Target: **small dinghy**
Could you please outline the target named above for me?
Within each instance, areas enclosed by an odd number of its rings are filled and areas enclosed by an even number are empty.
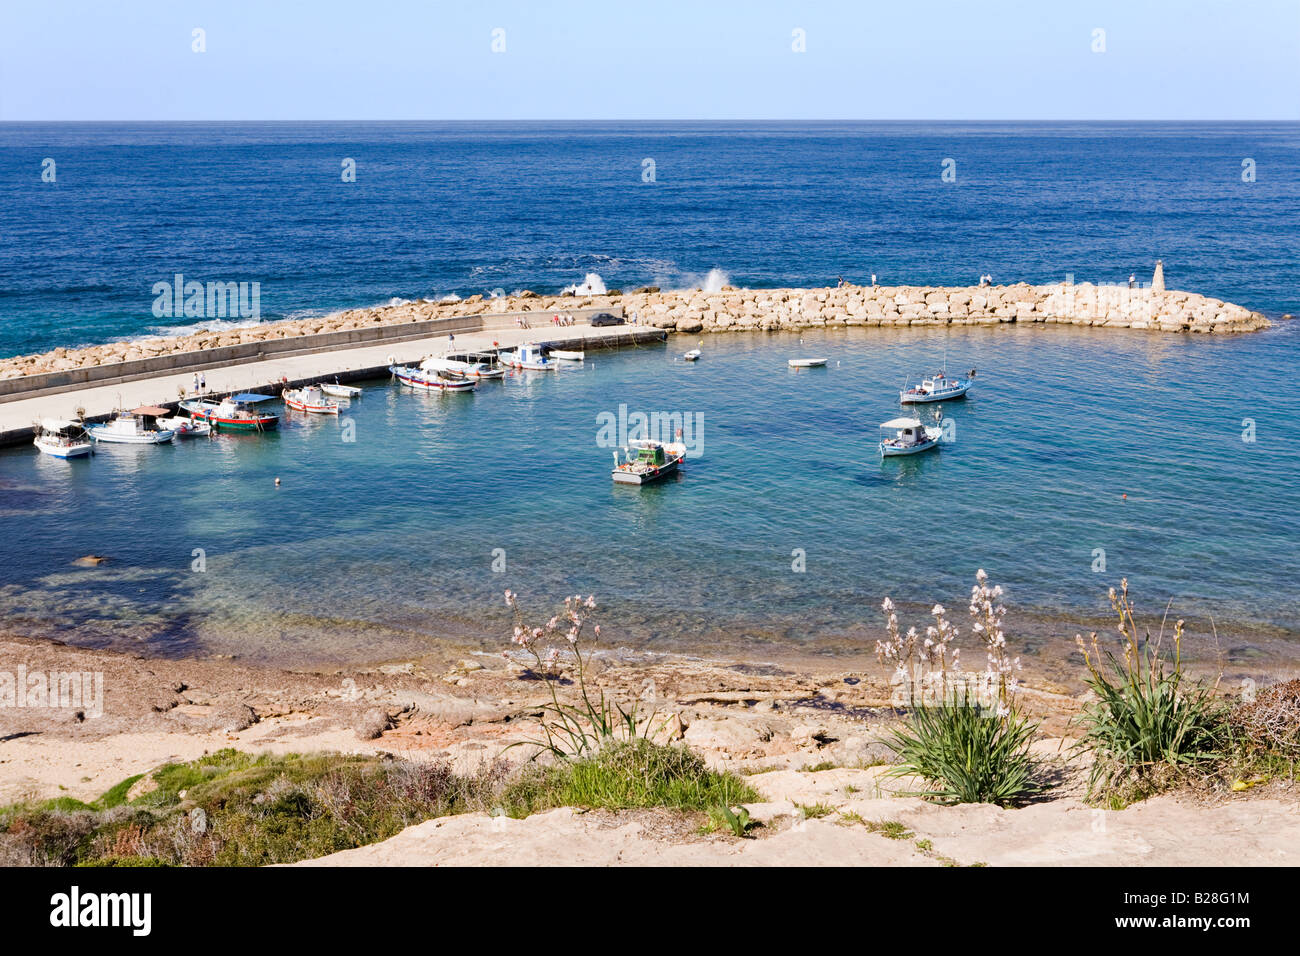
[[[825,358],[792,358],[787,361],[790,368],[809,368],[824,367],[828,360]]]
[[[319,387],[324,394],[332,397],[348,399],[356,399],[361,397],[362,389],[358,387],[343,385],[336,382],[332,383],[320,383]]]
[[[85,456],[92,453],[93,443],[83,423],[79,421],[55,419],[44,419],[37,424],[35,430],[34,444],[43,453],[56,458],[67,459]]]
[[[882,457],[916,454],[937,447],[942,436],[942,429],[935,426],[926,426],[914,418],[896,418],[881,424],[880,429],[888,431],[895,431],[895,436],[881,439],[879,446]]]
[[[547,353],[550,357],[560,361],[573,362],[585,362],[585,352],[581,351],[557,349],[551,348]]]
[[[700,349],[696,348],[685,353],[682,357],[684,361],[691,362],[698,361],[702,354]]]
[[[964,397],[971,387],[976,373],[976,369],[971,369],[967,378],[949,377],[942,371],[922,380],[918,385],[906,388],[900,394],[900,403],[905,404],[914,404],[946,401]]]
[[[615,466],[611,475],[615,483],[641,485],[654,482],[676,473],[686,454],[685,445],[679,442],[665,443],[648,440],[634,440],[629,443],[626,460],[621,460],[618,451],[614,452]]]
[[[393,366],[389,370],[402,384],[419,390],[430,391],[472,391],[476,386],[476,382],[466,377],[450,377],[456,373],[427,371],[416,368]]]
[[[174,431],[176,438],[209,436],[212,431],[211,425],[204,421],[178,416],[158,418],[158,426]]]
[[[339,403],[328,398],[319,386],[311,386],[305,388],[284,391],[283,396],[286,405],[295,410],[316,414],[339,415]]]

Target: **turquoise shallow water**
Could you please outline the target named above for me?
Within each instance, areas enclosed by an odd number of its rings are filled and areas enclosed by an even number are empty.
[[[1286,325],[1264,334],[1219,338],[1060,328],[864,330],[707,338],[697,366],[677,359],[686,343],[600,355],[585,367],[557,373],[518,373],[469,395],[420,395],[375,381],[341,421],[290,417],[278,434],[198,440],[160,448],[105,447],[91,460],[64,464],[23,448],[0,451],[0,616],[21,631],[160,653],[226,653],[281,662],[379,659],[417,652],[446,637],[499,646],[509,623],[500,593],[508,586],[540,613],[565,593],[595,592],[604,604],[605,636],[614,645],[675,652],[734,651],[765,658],[790,650],[835,654],[861,652],[878,634],[878,603],[887,593],[920,617],[934,600],[961,611],[976,567],[1004,584],[1019,628],[1044,655],[1063,653],[1056,642],[1105,612],[1105,588],[1127,574],[1143,606],[1159,612],[1168,600],[1205,635],[1212,617],[1230,654],[1287,657],[1300,636],[1300,598],[1293,582],[1300,560],[1300,404],[1291,385],[1298,328]],[[597,446],[598,415],[628,410],[702,416],[702,453],[677,480],[642,490],[611,486],[609,449]],[[882,462],[874,449],[878,423],[894,415],[902,378],[945,361],[951,370],[980,369],[971,398],[947,406],[956,439],[934,454]],[[830,357],[824,370],[791,372],[784,360],[798,353]],[[73,559],[93,552],[111,558],[97,569],[75,567]],[[1243,419],[1254,419],[1257,441],[1243,442]],[[493,571],[494,548],[505,550],[505,572]],[[1105,550],[1106,573],[1094,573],[1095,549]],[[795,550],[805,553],[806,571],[792,571]],[[199,548],[207,569],[191,570]]]

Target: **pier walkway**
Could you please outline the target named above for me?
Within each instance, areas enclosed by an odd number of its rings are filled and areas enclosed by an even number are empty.
[[[205,371],[207,393],[220,396],[245,391],[269,392],[283,383],[294,386],[326,380],[345,382],[387,376],[390,364],[411,364],[452,349],[447,333],[424,338],[264,359]],[[129,409],[146,405],[174,406],[182,397],[193,397],[194,370],[189,368],[137,380],[84,387],[0,403],[0,446],[31,441],[34,423],[44,418],[103,420],[120,408]],[[528,342],[545,342],[569,349],[603,349],[663,341],[667,334],[657,328],[624,325],[594,328],[584,324],[556,327],[549,324],[542,326],[455,331],[454,351],[472,351],[510,348]]]

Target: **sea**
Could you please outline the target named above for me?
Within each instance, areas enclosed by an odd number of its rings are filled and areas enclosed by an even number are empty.
[[[456,645],[493,653],[508,644],[507,588],[541,621],[566,594],[595,594],[610,651],[710,655],[757,663],[799,654],[858,661],[872,655],[887,595],[920,627],[939,603],[962,625],[977,569],[1004,586],[1012,639],[1024,652],[1055,663],[1071,659],[1074,633],[1112,632],[1107,591],[1125,578],[1153,631],[1186,618],[1190,652],[1250,666],[1289,666],[1300,649],[1300,399],[1297,394],[1300,288],[1300,123],[392,123],[0,124],[0,356],[335,312],[340,308],[532,290],[824,286],[838,282],[965,285],[978,281],[1147,283],[1159,258],[1168,285],[1239,303],[1277,320],[1265,333],[1211,337],[1065,327],[854,329],[706,337],[700,363],[682,363],[683,342],[593,354],[585,364],[554,373],[521,372],[463,395],[419,395],[378,379],[334,421],[287,415],[279,432],[149,447],[103,446],[90,461],[56,462],[26,447],[0,449],[0,629],[163,656],[225,654],[283,664],[395,660]],[[875,444],[905,381],[941,367],[980,370],[969,398],[943,408],[949,440],[927,456],[881,461]],[[645,489],[612,486],[607,422],[636,412],[691,424],[692,455],[677,478]],[[260,314],[203,320],[155,314],[156,284],[187,280],[258,283]],[[787,358],[825,356],[826,368],[791,371]]]

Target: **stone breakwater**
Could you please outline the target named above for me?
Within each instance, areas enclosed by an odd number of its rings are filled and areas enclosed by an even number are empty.
[[[640,324],[687,334],[857,326],[996,325],[1006,323],[1039,323],[1176,332],[1227,333],[1254,331],[1270,325],[1264,316],[1243,307],[1190,292],[1077,284],[988,286],[984,287],[846,286],[817,289],[740,289],[663,291],[653,288],[591,296],[542,296],[528,291],[502,299],[476,296],[452,302],[420,302],[347,310],[324,316],[223,330],[200,330],[184,336],[147,338],[78,349],[59,348],[45,353],[0,360],[0,379],[71,370],[240,344],[462,316],[520,312],[536,313],[530,323],[544,337],[552,315],[580,309],[617,309]]]

